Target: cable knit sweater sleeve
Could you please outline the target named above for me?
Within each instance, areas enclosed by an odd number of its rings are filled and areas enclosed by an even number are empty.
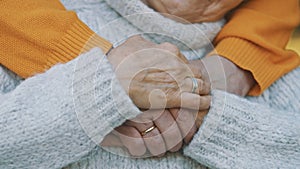
[[[59,168],[78,160],[92,150],[103,138],[107,134],[115,127],[119,126],[127,119],[135,117],[139,112],[125,93],[122,88],[115,79],[113,71],[108,61],[103,55],[100,49],[96,48],[85,54],[65,64],[56,65],[46,72],[27,79],[13,90],[9,92],[0,94],[0,168]]]
[[[299,0],[291,0],[287,1],[279,0],[250,0],[234,11],[227,24],[222,29],[215,39],[214,43],[218,54],[229,59],[242,68],[251,72],[257,83],[248,94],[252,95],[259,95],[275,81],[282,76],[300,65],[300,57],[294,52],[285,48],[293,31],[300,21],[300,17]]]
[[[88,51],[94,47],[100,47],[105,54],[112,46],[112,44],[104,39],[95,34],[92,30],[79,20],[75,12],[66,10],[59,0],[24,0],[0,0],[0,7],[1,11],[0,16],[0,29],[1,33],[0,38],[0,63],[20,76],[24,78],[31,77],[37,73],[41,73],[58,63],[65,63],[75,58],[81,53]]]
[[[204,122],[195,136],[190,145],[185,148],[184,153],[200,163],[213,168],[296,168],[300,166],[300,115],[298,111],[281,111],[262,104],[254,103],[240,97],[220,91],[213,91],[214,99],[210,110]],[[296,91],[299,95],[300,89]]]

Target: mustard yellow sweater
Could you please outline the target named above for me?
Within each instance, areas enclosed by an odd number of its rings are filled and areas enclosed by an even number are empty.
[[[55,64],[68,62],[79,55],[79,54],[97,46],[101,48],[105,54],[113,45],[97,35],[84,24],[78,18],[74,12],[66,10],[58,0],[29,0],[25,1],[17,0],[2,0],[0,3],[0,26],[1,32],[0,37],[0,63],[20,76],[26,78],[38,73],[45,71]],[[299,0],[293,0],[285,1],[279,0],[251,0],[235,11],[228,22],[216,38],[214,43],[218,54],[229,59],[242,68],[251,71],[258,84],[250,91],[250,95],[258,95],[280,77],[284,74],[295,68],[299,65],[300,60],[296,53],[285,49],[285,47],[294,28],[298,25],[300,19],[299,6]]]

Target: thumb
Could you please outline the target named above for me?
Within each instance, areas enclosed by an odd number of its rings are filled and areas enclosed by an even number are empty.
[[[101,146],[108,147],[123,147],[123,145],[120,139],[112,133],[109,133],[109,134],[105,136],[105,137],[100,144]]]

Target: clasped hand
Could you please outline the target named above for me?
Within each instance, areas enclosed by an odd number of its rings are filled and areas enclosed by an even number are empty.
[[[101,144],[103,146],[110,146],[126,148],[131,155],[137,157],[160,156],[164,155],[167,152],[175,152],[181,149],[184,144],[188,144],[191,140],[201,124],[202,120],[206,114],[206,111],[200,112],[194,110],[182,109],[168,109],[162,110],[149,110],[144,112],[135,118],[127,121],[122,125],[118,127],[113,131],[105,137]],[[152,129],[150,132],[144,133],[148,128]]]
[[[199,110],[206,110],[210,107],[211,96],[208,95],[210,91],[210,84],[204,81],[201,77],[201,73],[189,67],[189,63],[176,46],[169,43],[156,44],[146,40],[139,36],[135,36],[130,38],[124,43],[111,51],[107,57],[113,66],[117,77],[123,87],[137,107],[141,108],[145,111],[135,118],[127,121],[105,137],[101,144],[103,146],[110,146],[125,147],[132,156],[160,156],[168,151],[173,152],[177,151],[182,147],[184,143],[189,143],[199,126],[199,121],[197,118]],[[192,78],[196,79],[198,88],[192,92],[193,84]]]
[[[181,54],[179,49],[174,45],[169,43],[157,44],[151,42],[144,39],[140,36],[133,36],[124,43],[111,51],[107,57],[114,67],[117,78],[136,106],[145,109],[153,109],[176,108],[182,107],[197,110],[203,110],[208,108],[210,103],[210,96],[207,96],[210,90],[210,85],[202,80],[200,72],[195,72],[189,67],[188,62],[185,57]],[[192,78],[196,79],[198,88],[192,93],[193,83]]]

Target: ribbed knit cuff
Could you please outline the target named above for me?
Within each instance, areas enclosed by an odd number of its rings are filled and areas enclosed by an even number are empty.
[[[184,150],[184,154],[211,168],[294,168],[299,166],[300,154],[300,144],[299,140],[300,136],[300,129],[298,124],[300,119],[298,113],[278,110],[264,105],[251,102],[243,98],[222,91],[212,90],[213,99],[210,110],[200,128],[189,145]]]
[[[86,52],[93,48],[98,47],[102,50],[102,52],[106,54],[112,47],[112,44],[106,40],[102,38],[95,33],[87,26],[81,21],[77,20],[66,33],[62,38],[59,43],[55,44],[54,50],[50,51],[50,52],[45,69],[49,69],[52,66],[58,63],[65,63],[75,58],[82,53]]]
[[[259,95],[267,88],[276,80],[286,73],[300,65],[300,59],[294,54],[282,59],[278,62],[272,61],[272,58],[276,57],[272,52],[262,48],[246,40],[240,38],[234,37],[228,37],[219,42],[214,50],[217,54],[230,60],[243,69],[250,71],[255,79],[257,83],[248,93],[250,95]],[[277,56],[280,58],[281,56]],[[239,46],[239,48],[236,47]]]
[[[133,103],[122,87],[117,79],[109,62],[106,57],[100,50],[96,48],[87,53],[80,56],[76,61],[76,65],[74,71],[74,75],[72,88],[73,92],[74,104],[77,116],[82,128],[85,132],[95,143],[99,144],[106,135],[116,127],[121,125],[126,120],[136,117],[140,112],[138,108]]]
[[[54,66],[46,72],[24,80],[16,89],[0,97],[0,160],[0,168],[20,168],[24,169],[35,168],[61,168],[84,157],[96,147],[105,136],[114,128],[120,125],[127,119],[133,118],[141,112],[138,109],[131,101],[129,97],[115,78],[114,72],[111,65],[100,49],[96,48],[79,56],[66,64],[58,64]]]

